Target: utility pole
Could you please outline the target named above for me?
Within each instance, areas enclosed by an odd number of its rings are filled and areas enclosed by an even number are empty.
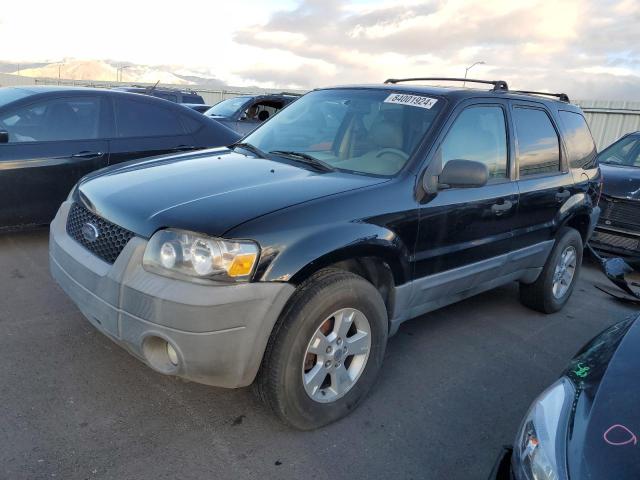
[[[474,63],[465,69],[465,72],[464,79],[468,78],[467,77],[468,71],[477,65],[484,65],[485,63],[485,61],[479,61]],[[465,86],[466,82],[463,82],[463,87]]]

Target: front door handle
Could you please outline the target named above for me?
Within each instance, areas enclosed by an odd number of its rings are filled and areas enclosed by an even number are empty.
[[[508,200],[504,200],[492,205],[491,210],[496,216],[500,216],[506,213],[512,208],[513,204],[512,202]]]
[[[561,203],[563,202],[570,197],[571,194],[569,190],[563,190],[558,192],[557,192],[555,196],[556,200]]]
[[[95,151],[82,151],[71,155],[72,158],[83,159],[93,159],[102,157],[104,154],[103,152]]]

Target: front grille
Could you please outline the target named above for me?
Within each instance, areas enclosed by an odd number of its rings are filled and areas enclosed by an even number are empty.
[[[640,228],[640,201],[631,201],[612,199],[603,196],[600,205],[602,210],[601,215],[601,223],[608,224],[607,221],[630,225],[639,226]]]
[[[632,251],[640,251],[640,241],[636,238],[627,237],[611,233],[607,233],[597,230],[593,236],[593,242]]]
[[[134,233],[116,225],[96,215],[77,203],[74,203],[71,207],[67,220],[66,229],[68,234],[88,250],[108,263],[113,264],[127,243],[134,235]],[[94,226],[98,236],[93,240],[86,238],[82,228],[90,224]]]

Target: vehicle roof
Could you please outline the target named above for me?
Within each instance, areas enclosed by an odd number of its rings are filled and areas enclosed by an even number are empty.
[[[515,91],[494,90],[483,88],[457,87],[422,85],[418,83],[388,84],[369,84],[341,85],[316,89],[319,90],[353,88],[386,90],[392,92],[401,92],[430,95],[444,97],[448,98],[457,102],[470,98],[503,98],[515,100],[526,100],[539,102],[550,106],[561,107],[567,109],[573,109],[580,110],[576,105],[553,98],[545,97],[541,95],[526,94]]]
[[[29,102],[32,97],[37,96],[45,96],[53,95],[57,93],[88,94],[98,94],[104,96],[125,96],[128,98],[134,98],[138,101],[149,102],[160,102],[167,108],[173,108],[182,104],[169,101],[155,96],[147,95],[142,95],[138,93],[122,90],[104,88],[88,87],[66,86],[44,86],[36,85],[34,86],[2,87],[4,89],[22,90],[31,94],[13,101],[1,106],[3,108],[8,105],[21,104],[25,102]],[[194,113],[199,117],[199,113],[185,107],[188,112]]]
[[[198,92],[185,88],[183,89],[167,87],[159,86],[149,86],[134,85],[130,86],[123,86],[113,87],[114,90],[137,92],[140,91],[147,91],[149,90],[166,92],[188,94],[195,95],[199,95]]]
[[[32,86],[3,87],[9,89],[21,90],[32,93],[33,95],[59,92],[72,93],[84,93],[91,92],[110,95],[137,95],[136,99],[140,97],[137,93],[128,90],[116,88],[103,88],[95,87],[73,86],[67,86],[36,85]],[[149,98],[153,98],[155,97],[147,96]]]

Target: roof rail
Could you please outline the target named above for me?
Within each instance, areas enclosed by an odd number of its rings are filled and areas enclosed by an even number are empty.
[[[301,96],[304,94],[300,93],[292,92],[283,91],[279,93],[280,95],[297,96]]]
[[[570,102],[570,100],[567,94],[563,93],[551,93],[545,92],[531,91],[515,90],[514,93],[520,93],[524,94],[537,95],[557,97],[560,101],[568,103]]]
[[[418,81],[451,81],[475,83],[488,84],[493,85],[493,91],[509,91],[508,86],[506,82],[502,80],[489,81],[489,80],[466,79],[462,78],[438,77],[418,77],[416,78],[408,78],[396,79],[392,78],[388,79],[383,83],[388,84],[396,84],[401,82]]]

